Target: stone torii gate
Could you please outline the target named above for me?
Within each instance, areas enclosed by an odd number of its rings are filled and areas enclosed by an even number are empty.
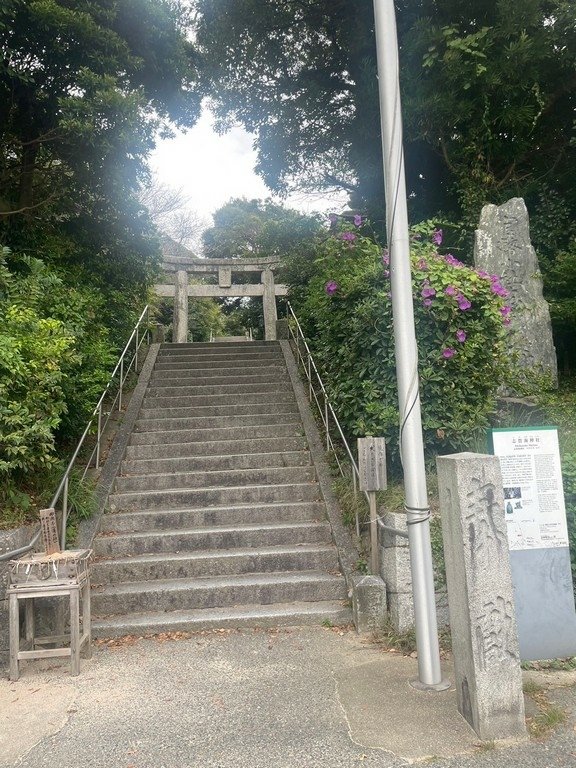
[[[275,284],[274,270],[279,264],[279,260],[270,258],[211,259],[193,258],[180,256],[164,256],[163,271],[168,278],[166,283],[156,284],[154,288],[160,297],[174,297],[173,340],[176,344],[187,342],[188,326],[188,297],[243,297],[262,296],[265,331],[265,340],[276,340],[276,323],[277,319],[276,296],[287,295],[288,290],[286,285]],[[256,284],[232,284],[232,278],[235,273],[257,273],[261,273],[261,282]],[[217,284],[194,283],[189,281],[189,275],[205,276],[217,274]]]

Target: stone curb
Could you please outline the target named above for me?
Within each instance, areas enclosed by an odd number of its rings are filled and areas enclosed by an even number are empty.
[[[151,344],[136,386],[119,428],[115,435],[98,480],[95,491],[97,505],[94,513],[89,519],[80,523],[78,537],[78,547],[83,548],[92,548],[94,538],[98,532],[102,516],[106,510],[108,498],[111,493],[135,425],[151,376],[159,349],[161,344]]]

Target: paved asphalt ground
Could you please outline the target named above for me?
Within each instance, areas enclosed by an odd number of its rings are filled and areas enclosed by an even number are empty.
[[[65,661],[24,662],[19,682],[0,679],[0,767],[71,768],[332,768],[359,766],[393,768],[418,761],[441,768],[576,768],[576,675],[565,673],[541,677],[548,700],[566,710],[566,721],[545,739],[512,745],[483,745],[457,712],[454,690],[439,694],[416,692],[407,682],[417,675],[416,660],[391,653],[358,638],[353,631],[330,628],[305,628],[268,631],[251,630],[202,633],[180,638],[124,639],[95,647],[92,660],[83,660],[80,677],[71,678]],[[535,704],[528,701],[528,713],[536,714]]]

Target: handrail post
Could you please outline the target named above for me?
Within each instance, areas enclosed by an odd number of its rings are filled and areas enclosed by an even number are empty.
[[[62,513],[61,536],[61,548],[64,552],[66,548],[66,532],[68,512],[68,496],[69,480],[69,476],[67,473],[65,480],[63,491],[62,506]]]
[[[124,360],[122,357],[120,365],[120,387],[119,391],[118,412],[120,413],[122,409],[123,384],[123,378],[124,380],[123,372],[124,364]]]
[[[329,423],[328,420],[328,406],[327,397],[324,392],[324,415],[325,419],[326,439],[326,451],[328,452],[330,448]]]
[[[138,360],[139,338],[139,327],[137,324],[136,328],[135,343],[135,372],[137,375],[138,371]]]
[[[97,435],[97,440],[95,460],[95,468],[98,469],[100,464],[101,432],[102,412],[102,402],[100,402],[98,410]]]

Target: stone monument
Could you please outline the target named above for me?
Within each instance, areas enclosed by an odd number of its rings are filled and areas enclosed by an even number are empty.
[[[519,365],[522,369],[539,371],[550,376],[553,384],[557,386],[557,363],[548,305],[543,296],[543,286],[536,253],[530,241],[528,213],[523,198],[513,198],[501,206],[487,205],[482,209],[479,226],[475,233],[474,260],[476,268],[502,277],[502,283],[510,292],[509,303],[512,309],[509,342],[511,354],[517,355]]]
[[[504,497],[498,457],[468,453],[461,453],[437,458],[438,477],[456,688],[459,711],[483,740],[523,738],[526,734],[522,680],[514,601],[504,508]]]

